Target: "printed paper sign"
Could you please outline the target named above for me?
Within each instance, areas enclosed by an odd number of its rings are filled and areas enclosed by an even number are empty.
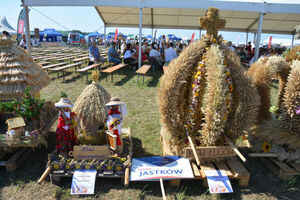
[[[95,170],[75,170],[75,173],[74,171],[71,187],[71,193],[72,195],[83,194],[94,194],[94,192],[96,176],[97,171]]]
[[[75,161],[76,160],[83,160],[83,159],[87,160],[91,160],[95,159],[98,160],[102,160],[108,157],[110,153],[107,145],[75,145],[74,147],[74,151],[69,155],[74,156]]]
[[[131,181],[144,181],[146,180],[157,181],[161,178],[166,179],[175,179],[194,178],[193,172],[190,163],[188,159],[183,158],[175,156],[160,156],[158,157],[154,157],[136,158],[132,159],[132,162],[130,178]]]
[[[206,176],[209,187],[210,193],[232,193],[233,191],[229,180],[224,170],[204,170],[204,172]]]

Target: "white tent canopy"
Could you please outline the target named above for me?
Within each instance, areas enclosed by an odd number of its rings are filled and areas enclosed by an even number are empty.
[[[111,1],[105,0],[53,0],[49,1],[41,0],[24,0],[24,5],[29,6],[95,6],[95,7],[106,27],[139,27],[139,8],[143,8],[143,22],[142,26],[148,28],[170,28],[193,29],[199,29],[198,17],[204,15],[208,7],[215,7],[219,8],[221,17],[227,20],[225,31],[253,32],[257,32],[259,13],[264,13],[262,32],[269,33],[294,34],[294,27],[300,23],[300,1],[298,0],[236,0],[179,0],[115,0]]]
[[[164,28],[187,29],[199,30],[199,16],[205,15],[206,9],[188,9],[166,8],[143,8],[143,28]],[[108,27],[139,27],[139,8],[107,7],[97,7],[96,9],[107,28]],[[242,11],[220,10],[220,17],[226,20],[226,25],[223,31],[252,32],[257,32],[259,12],[246,12]],[[294,27],[300,23],[300,14],[269,13],[264,14],[262,32],[267,33],[293,34],[295,30]]]
[[[17,32],[8,22],[5,16],[3,16],[0,21],[0,32],[5,31],[9,32],[11,34],[16,35],[17,33]]]
[[[255,61],[258,57],[258,53],[261,35],[262,32],[272,33],[291,34],[295,33],[294,27],[300,23],[300,0],[200,0],[110,0],[53,0],[49,1],[43,0],[22,0],[23,4],[27,10],[27,19],[28,17],[28,6],[94,6],[104,23],[105,27],[112,26],[135,27],[139,27],[139,51],[141,51],[142,27],[157,28],[173,28],[196,29],[200,29],[198,21],[198,16],[203,16],[209,7],[215,7],[219,9],[221,17],[226,19],[227,23],[224,30],[229,31],[257,32],[255,51]],[[139,52],[139,68],[141,65],[141,52]],[[29,29],[29,23],[27,23],[27,29]]]

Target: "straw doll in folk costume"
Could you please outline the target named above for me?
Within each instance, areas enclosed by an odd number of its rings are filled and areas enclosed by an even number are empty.
[[[128,113],[126,109],[126,105],[123,101],[122,103],[119,98],[112,98],[109,103],[105,104],[108,108],[108,112],[107,125],[108,129],[113,131],[113,135],[115,135],[117,136],[116,141],[117,149],[121,154],[123,151],[123,144],[121,135],[122,131],[122,123],[123,119],[127,116]]]
[[[57,152],[63,155],[67,155],[70,151],[72,151],[77,139],[75,135],[75,131],[76,123],[75,119],[76,115],[75,113],[70,111],[70,109],[74,106],[70,100],[66,98],[61,98],[59,102],[55,103],[55,106],[61,109],[59,113],[58,124],[56,132],[56,148]]]

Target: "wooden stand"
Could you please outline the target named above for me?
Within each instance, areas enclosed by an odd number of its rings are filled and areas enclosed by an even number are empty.
[[[292,179],[294,176],[299,175],[300,175],[300,164],[298,164],[290,162],[282,161],[278,160],[278,155],[274,153],[250,153],[249,156],[252,157],[260,157],[260,159],[270,171],[276,175],[281,180],[287,181]]]
[[[192,168],[194,172],[195,179],[205,179],[204,184],[208,185],[207,184],[205,175],[204,170],[224,170],[226,173],[229,179],[237,179],[239,186],[248,186],[250,178],[250,174],[247,169],[243,166],[241,162],[237,157],[238,156],[244,163],[246,160],[244,157],[232,143],[228,146],[220,146],[198,147],[195,149],[200,159],[209,160],[209,161],[202,163],[198,166],[193,162],[191,162]],[[185,157],[193,160],[192,151],[190,147],[185,148]]]
[[[221,161],[214,161],[204,164],[200,164],[200,166],[198,169],[197,165],[193,162],[191,162],[193,171],[194,173],[195,179],[203,179],[205,180],[204,185],[208,186],[207,185],[206,178],[204,171],[205,170],[224,170],[230,180],[238,180],[238,185],[242,187],[248,186],[248,185],[250,178],[250,174],[248,171],[236,157],[232,157]]]
[[[5,166],[7,171],[12,172],[14,171],[22,165],[29,156],[32,151],[30,149],[24,148],[20,148],[18,149],[12,153],[9,153],[4,151],[0,152],[0,166]],[[9,159],[4,159],[7,158]],[[5,160],[2,160],[3,159]]]
[[[124,154],[126,154],[127,158],[127,162],[129,162],[129,165],[126,165],[126,167],[123,172],[117,172],[113,171],[113,173],[109,174],[106,173],[102,171],[97,171],[96,178],[119,178],[123,182],[125,186],[129,186],[129,177],[131,165],[131,161],[133,153],[133,146],[132,133],[130,128],[126,129],[122,129],[122,132],[125,144]],[[59,184],[62,178],[72,178],[74,171],[74,169],[57,169],[51,168],[50,173],[50,179],[53,184]],[[47,175],[46,171],[50,169],[48,167],[45,172]],[[49,156],[51,160],[51,158],[53,156]],[[124,135],[125,132],[126,138]]]

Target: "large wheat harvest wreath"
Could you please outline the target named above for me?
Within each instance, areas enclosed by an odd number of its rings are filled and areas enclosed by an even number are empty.
[[[249,139],[252,145],[258,150],[275,153],[281,161],[282,160],[293,161],[300,164],[300,114],[300,61],[294,60],[291,65],[283,58],[279,56],[271,56],[273,57],[260,59],[260,60],[252,65],[248,72],[258,89],[261,97],[261,105],[258,117],[259,122],[252,131]],[[272,118],[270,110],[271,101],[270,96],[270,92],[271,82],[273,77],[277,77],[279,81],[278,108],[276,112],[276,116]]]
[[[240,136],[253,125],[257,117],[260,101],[256,88],[252,84],[251,79],[245,75],[245,70],[241,67],[239,59],[235,54],[221,45],[222,37],[217,35],[219,29],[224,28],[225,24],[225,20],[219,18],[219,10],[215,8],[209,8],[205,16],[200,18],[200,27],[207,29],[206,35],[199,41],[192,44],[181,53],[177,60],[171,62],[164,76],[162,77],[158,95],[160,108],[162,127],[161,134],[164,154],[183,155],[184,147],[188,145],[186,131],[193,138],[193,142],[198,146],[204,146],[223,145],[226,137],[234,139]]]

